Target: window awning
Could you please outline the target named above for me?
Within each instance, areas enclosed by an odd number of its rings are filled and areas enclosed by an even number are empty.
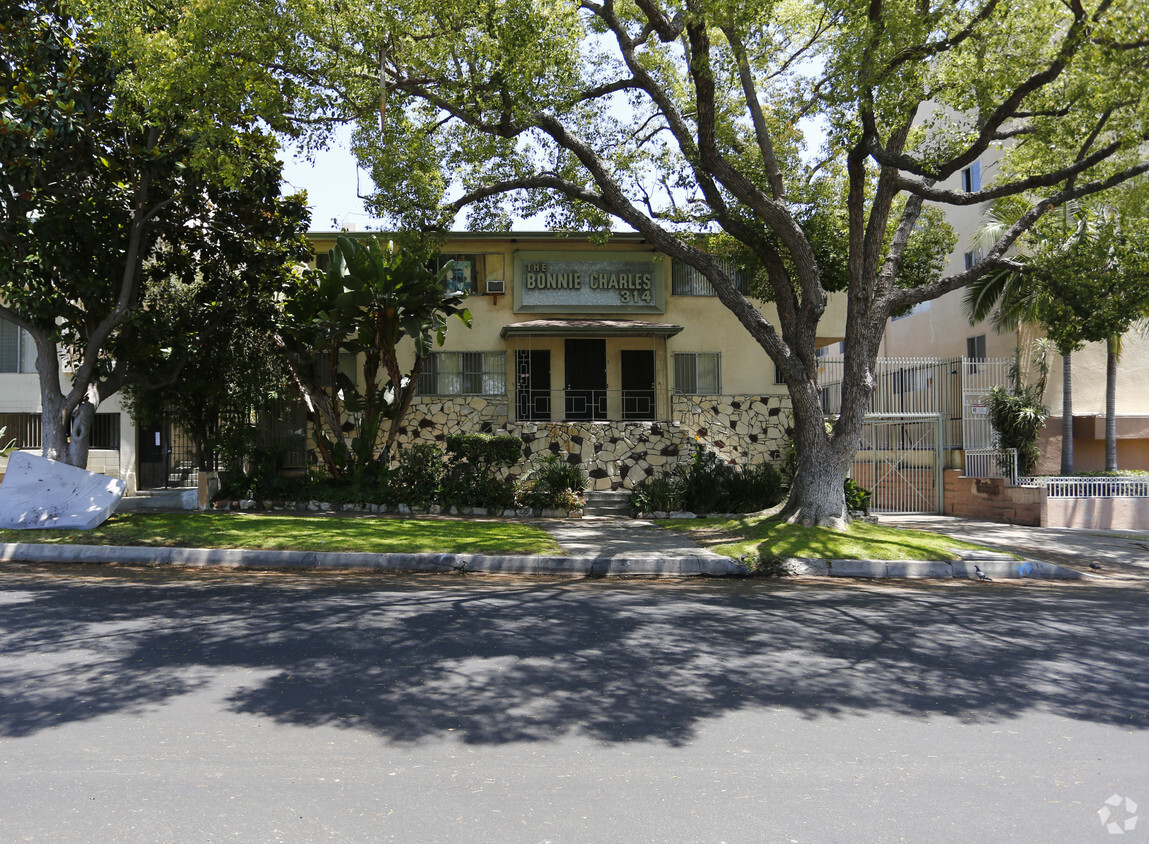
[[[533,336],[633,337],[646,337],[655,336],[668,337],[675,336],[684,329],[679,325],[635,320],[585,319],[540,319],[509,324],[502,328],[500,337]]]

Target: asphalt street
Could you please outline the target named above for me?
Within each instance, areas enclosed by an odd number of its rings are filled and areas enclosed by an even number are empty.
[[[1149,594],[1143,584],[861,583],[734,581],[661,582],[555,581],[464,576],[197,572],[7,564],[0,567],[0,841],[179,841],[629,842],[1146,841],[1149,832]]]

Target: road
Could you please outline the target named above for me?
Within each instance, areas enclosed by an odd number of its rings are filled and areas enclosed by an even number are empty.
[[[466,577],[197,572],[0,566],[0,841],[800,842],[967,841],[1149,841],[1149,654],[1149,595],[1143,586],[772,582],[561,582]]]

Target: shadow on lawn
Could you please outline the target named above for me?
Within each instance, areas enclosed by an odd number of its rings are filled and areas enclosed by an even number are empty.
[[[883,712],[915,717],[941,715],[990,722],[1034,711],[1134,729],[1149,727],[1149,674],[1143,670],[1149,646],[1149,599],[1140,589],[1011,587],[908,588],[894,591],[811,585],[709,584],[538,583],[349,577],[335,581],[288,575],[255,580],[231,577],[44,577],[11,570],[0,576],[0,735],[13,737],[105,714],[145,710],[206,686],[220,669],[251,670],[252,678],[224,704],[232,710],[295,725],[332,724],[367,730],[394,742],[411,742],[448,732],[475,744],[547,739],[572,733],[610,742],[647,738],[683,744],[703,720],[742,708],[787,707],[813,718]]]

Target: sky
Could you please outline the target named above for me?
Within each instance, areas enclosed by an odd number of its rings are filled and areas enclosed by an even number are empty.
[[[341,145],[339,139],[335,139],[329,148],[315,152],[313,162],[308,162],[298,151],[298,147],[286,146],[283,152],[285,192],[306,189],[312,213],[311,231],[335,231],[344,229],[356,231],[375,230],[382,228],[383,222],[369,214],[357,194],[357,189],[364,194],[369,193],[372,185],[369,175],[357,167],[355,160],[345,145]]]

